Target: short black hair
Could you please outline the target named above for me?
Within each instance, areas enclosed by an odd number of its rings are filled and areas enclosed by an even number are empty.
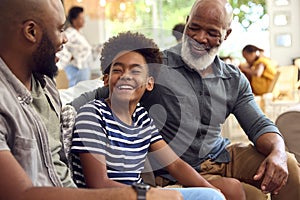
[[[84,11],[83,7],[78,6],[75,6],[71,7],[68,13],[68,17],[67,18],[70,24],[72,24],[72,21],[77,18],[80,13],[84,12]]]
[[[186,24],[180,23],[178,24],[177,24],[173,27],[172,31],[172,35],[176,38],[177,41],[180,41],[182,37],[184,31],[185,25]]]
[[[102,48],[100,62],[101,60],[101,69],[103,74],[109,74],[110,68],[113,60],[120,52],[125,51],[133,51],[138,53],[142,55],[145,59],[147,64],[151,64],[151,67],[149,67],[149,75],[155,77],[156,77],[160,67],[156,65],[162,63],[162,54],[159,49],[156,43],[152,39],[146,38],[143,34],[136,32],[137,33],[127,32],[123,32],[118,34],[117,36],[111,37],[108,41],[104,43]]]

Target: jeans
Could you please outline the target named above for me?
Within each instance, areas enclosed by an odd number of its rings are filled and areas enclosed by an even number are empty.
[[[76,66],[72,65],[67,65],[64,69],[67,75],[67,77],[69,81],[69,87],[71,87],[75,85],[79,82],[81,81],[88,80],[90,79],[91,73],[90,68],[88,68],[78,69]]]
[[[182,195],[184,199],[185,200],[225,200],[225,198],[221,193],[216,190],[211,188],[199,187],[191,187],[189,188],[165,188],[163,189],[168,189],[175,190],[179,191]]]

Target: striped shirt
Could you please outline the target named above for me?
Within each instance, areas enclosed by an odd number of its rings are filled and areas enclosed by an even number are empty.
[[[144,167],[146,157],[150,144],[162,139],[161,135],[146,111],[143,107],[138,106],[132,116],[132,125],[127,125],[115,116],[110,108],[104,100],[95,100],[81,107],[76,118],[71,150],[72,158],[73,178],[78,187],[85,187],[85,182],[78,153],[94,153],[104,155],[106,159],[107,171],[108,177],[113,180],[122,183],[131,185],[134,182],[141,182],[142,180],[140,175]]]

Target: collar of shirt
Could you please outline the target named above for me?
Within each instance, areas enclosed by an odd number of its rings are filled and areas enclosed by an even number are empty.
[[[30,92],[12,72],[9,68],[4,62],[0,56],[0,75],[3,79],[7,80],[5,81],[11,84],[6,86],[8,87],[12,87],[16,92],[18,96],[18,100],[22,103],[30,104],[28,103],[32,102],[32,97]]]

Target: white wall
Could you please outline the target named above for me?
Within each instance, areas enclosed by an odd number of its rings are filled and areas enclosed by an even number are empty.
[[[85,24],[82,30],[82,33],[86,38],[90,44],[94,47],[100,45],[102,45],[106,40],[105,22],[104,20],[94,19],[89,18],[91,17],[86,16],[85,21],[86,19]],[[100,53],[94,60],[90,66],[92,71],[92,77],[98,77],[101,75],[100,68],[101,63],[100,62]]]
[[[275,1],[279,0],[267,0],[268,10],[270,17],[270,56],[277,61],[279,65],[283,66],[284,65],[288,65],[292,64],[293,58],[300,57],[300,0],[288,0],[289,5],[285,5],[279,6],[275,5]],[[287,47],[279,46],[276,44],[276,40],[279,34],[290,34],[291,38],[291,46]],[[279,14],[287,14],[288,24],[283,26],[278,26],[274,25],[274,17]]]
[[[83,35],[85,36],[91,45],[96,45],[105,42],[106,38],[105,31],[105,22],[104,20],[94,19],[89,18],[91,17],[86,16],[85,21],[85,25],[82,30]]]

